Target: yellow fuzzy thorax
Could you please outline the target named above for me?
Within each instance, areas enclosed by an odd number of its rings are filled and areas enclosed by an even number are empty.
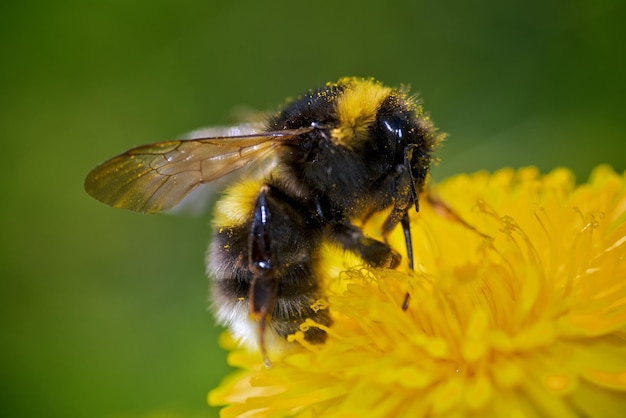
[[[345,90],[338,98],[336,105],[336,111],[339,122],[339,126],[331,131],[331,136],[332,140],[335,144],[348,147],[352,146],[354,142],[354,138],[363,138],[367,133],[367,129],[375,120],[377,111],[383,101],[392,93],[392,89],[372,79],[344,78],[338,81],[338,85],[345,85]]]

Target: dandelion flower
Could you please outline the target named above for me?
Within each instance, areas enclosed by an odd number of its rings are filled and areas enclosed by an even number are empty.
[[[505,169],[492,174],[484,172],[454,177],[434,187],[432,191],[457,212],[467,225],[441,215],[423,199],[420,212],[411,218],[416,271],[404,267],[393,271],[361,267],[337,248],[326,248],[324,262],[328,303],[319,307],[330,310],[333,320],[325,345],[309,346],[298,333],[289,338],[300,348],[286,354],[270,368],[263,367],[260,355],[240,348],[225,335],[224,344],[230,348],[229,363],[239,369],[208,395],[210,405],[225,405],[221,416],[374,417],[501,416],[520,417],[547,416],[626,416],[626,178],[603,166],[596,168],[588,182],[576,187],[572,173],[562,168],[542,177],[535,168]],[[363,225],[367,234],[376,236],[384,217],[384,213]],[[395,231],[389,242],[396,250],[404,247],[402,231]],[[406,292],[411,295],[407,311],[401,309]],[[302,327],[323,327],[309,320]]]

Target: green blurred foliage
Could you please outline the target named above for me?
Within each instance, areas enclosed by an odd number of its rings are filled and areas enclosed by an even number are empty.
[[[109,208],[89,198],[82,189],[83,176],[97,163],[132,146],[171,138],[196,127],[234,122],[232,113],[243,104],[255,109],[274,109],[287,98],[345,75],[373,76],[391,85],[408,84],[421,95],[435,122],[449,135],[434,173],[436,180],[457,172],[534,164],[547,171],[557,166],[570,166],[582,181],[598,163],[610,163],[619,171],[626,169],[624,99],[626,95],[624,39],[625,5],[622,1],[462,2],[387,1],[383,2],[272,2],[130,1],[88,2],[61,0],[54,2],[5,2],[0,5],[0,55],[2,167],[1,243],[0,374],[2,380],[0,417],[76,417],[217,416],[217,410],[206,407],[205,395],[227,372],[224,353],[217,347],[217,330],[209,313],[203,259],[209,236],[208,217],[194,219],[162,215],[145,216]]]

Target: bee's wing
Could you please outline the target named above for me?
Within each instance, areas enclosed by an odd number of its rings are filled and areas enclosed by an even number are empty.
[[[305,129],[255,133],[239,136],[204,138],[168,141],[136,147],[101,164],[89,173],[85,181],[85,190],[96,199],[111,206],[146,213],[158,212],[172,209],[186,196],[199,185],[216,180],[236,170],[243,169],[272,155],[275,148],[282,143],[310,131],[310,127]]]
[[[264,122],[254,122],[252,123],[247,123],[231,126],[213,126],[200,128],[190,132],[188,132],[178,138],[179,139],[193,139],[216,138],[224,138],[246,136],[266,133]]]
[[[170,210],[164,210],[165,213],[188,216],[194,216],[206,215],[216,200],[220,191],[227,185],[236,181],[243,177],[262,178],[275,167],[277,160],[275,155],[271,155],[266,158],[261,158],[253,163],[244,170],[237,170],[208,183],[202,184],[195,188]],[[233,137],[257,134],[266,132],[266,116],[260,113],[256,112],[241,119],[257,120],[257,122],[252,122],[230,126],[212,126],[200,128],[182,135],[177,139],[193,139]]]

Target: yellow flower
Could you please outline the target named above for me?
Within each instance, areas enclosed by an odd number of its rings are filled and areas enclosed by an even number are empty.
[[[542,177],[535,168],[456,176],[436,186],[433,191],[466,221],[467,225],[437,213],[437,209],[423,200],[420,212],[411,218],[416,269],[380,270],[355,266],[340,250],[328,248],[324,265],[327,271],[328,305],[334,320],[326,344],[311,347],[297,334],[291,337],[303,346],[269,368],[264,368],[259,354],[247,352],[230,343],[229,363],[239,369],[208,395],[211,405],[226,405],[221,416],[381,417],[458,416],[528,417],[535,416],[626,416],[626,178],[603,166],[597,168],[587,183],[576,187],[572,173],[562,168]],[[384,218],[384,214],[369,220],[364,230],[375,237]],[[391,236],[391,245],[398,250],[404,247],[401,230]],[[400,309],[407,290],[411,296],[407,311]],[[319,326],[309,321],[302,327]]]

